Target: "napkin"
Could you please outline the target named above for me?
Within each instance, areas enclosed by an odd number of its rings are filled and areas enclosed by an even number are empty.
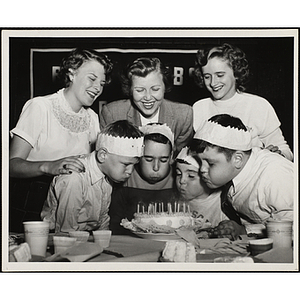
[[[293,263],[293,249],[291,248],[273,248],[273,249],[257,255],[255,257],[263,262],[268,263]]]
[[[82,262],[102,253],[103,249],[99,244],[88,242],[84,243],[76,243],[75,245],[60,253],[55,254],[45,259],[45,261],[51,261],[51,262],[64,260],[65,261],[78,262]]]
[[[190,243],[196,247],[194,248],[200,248],[200,242],[194,230],[186,228],[179,228],[174,232],[186,241]]]
[[[249,243],[248,239],[244,239],[233,241],[227,238],[220,238],[202,239],[198,239],[196,233],[191,229],[179,228],[181,229],[176,230],[176,234],[177,234],[186,241],[194,245],[198,253],[203,254],[247,254],[247,247]]]

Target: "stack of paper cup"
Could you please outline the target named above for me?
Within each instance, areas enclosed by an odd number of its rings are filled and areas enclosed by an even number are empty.
[[[267,222],[267,233],[268,237],[273,239],[273,248],[280,248],[278,247],[291,248],[292,246],[292,232],[293,222],[288,220],[273,220]]]
[[[31,255],[33,255],[45,257],[46,255],[49,231],[49,223],[45,221],[25,221],[27,222],[23,222],[24,228],[25,238],[25,242],[29,244]]]

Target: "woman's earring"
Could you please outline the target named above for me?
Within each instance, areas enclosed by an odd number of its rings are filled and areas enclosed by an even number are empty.
[[[71,69],[69,69],[69,78],[70,82],[73,82],[74,78],[73,70]]]

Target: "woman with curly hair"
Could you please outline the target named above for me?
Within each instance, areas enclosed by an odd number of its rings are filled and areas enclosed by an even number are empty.
[[[175,138],[174,154],[176,155],[192,138],[194,133],[192,123],[193,112],[191,106],[183,103],[179,103],[165,99],[165,93],[171,89],[171,85],[172,75],[169,68],[164,65],[159,58],[153,57],[142,57],[135,60],[127,66],[122,77],[122,89],[126,99],[113,101],[103,106],[100,117],[100,126],[102,130],[106,125],[115,121],[125,119],[138,126],[143,126],[152,123],[166,123],[171,129]]]
[[[27,101],[24,106],[16,126],[10,131],[11,137],[9,160],[10,190],[10,222],[14,227],[18,221],[22,224],[22,220],[30,220],[38,218],[53,175],[70,174],[74,172],[84,172],[84,166],[79,159],[79,155],[89,154],[93,151],[100,128],[99,117],[90,107],[102,92],[105,85],[109,82],[112,69],[112,63],[105,55],[89,49],[74,49],[61,61],[60,76],[64,83],[64,87],[55,93],[50,95],[36,97]]]
[[[205,86],[212,96],[210,98],[202,99],[194,103],[193,108],[194,119],[193,124],[195,131],[203,125],[204,121],[217,114],[229,114],[233,116],[238,117],[248,126],[252,133],[253,139],[253,145],[260,147],[269,149],[270,151],[279,153],[288,159],[293,161],[293,155],[284,137],[280,128],[280,122],[274,109],[269,102],[265,99],[256,95],[245,93],[245,85],[249,76],[249,71],[248,62],[244,52],[238,48],[225,43],[223,45],[212,47],[208,49],[202,49],[198,50],[196,57],[195,75],[197,83],[201,87]]]

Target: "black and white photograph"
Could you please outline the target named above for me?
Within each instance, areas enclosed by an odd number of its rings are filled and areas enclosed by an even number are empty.
[[[33,272],[275,272],[299,272],[298,107],[298,73],[299,30],[294,28],[246,29],[123,28],[115,29],[12,29],[2,29],[2,225],[2,272],[12,273]]]

